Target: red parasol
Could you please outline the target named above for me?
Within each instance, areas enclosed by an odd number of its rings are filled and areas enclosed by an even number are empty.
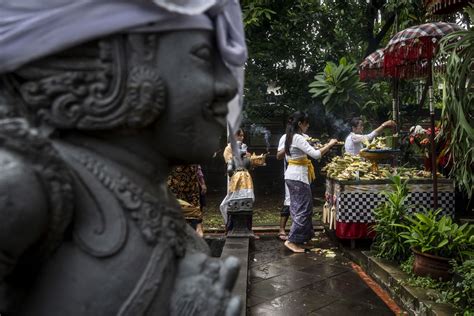
[[[433,102],[432,79],[432,59],[436,55],[438,48],[440,39],[444,36],[453,32],[462,30],[462,28],[455,24],[442,22],[434,22],[408,28],[397,33],[389,42],[385,49],[384,68],[385,74],[391,76],[398,78],[416,78],[425,75],[427,79],[426,83],[429,93],[429,98],[431,129],[433,132],[435,124]],[[431,155],[433,186],[433,195],[434,208],[438,208],[436,152],[434,137],[434,132],[430,134],[431,149]]]
[[[427,7],[428,11],[432,13],[433,14],[447,14],[452,13],[458,11],[469,4],[473,0],[425,0],[425,6]]]
[[[361,81],[367,81],[375,79],[384,78],[389,78],[394,76],[389,73],[385,73],[384,68],[384,55],[385,47],[374,52],[369,55],[363,60],[359,66],[359,76]],[[425,62],[410,61],[406,60],[401,64],[396,66],[396,70],[397,78],[411,78],[426,77],[429,72],[428,66],[428,62],[424,61]]]
[[[384,48],[381,48],[367,56],[359,66],[359,72],[360,80],[363,81],[384,77],[383,67],[384,63]]]
[[[441,22],[433,22],[411,27],[397,33],[390,41],[385,49],[384,68],[385,75],[398,78],[414,78],[425,77],[431,74],[431,67],[430,63],[437,52],[439,40],[444,36],[452,32],[462,30],[457,24]]]

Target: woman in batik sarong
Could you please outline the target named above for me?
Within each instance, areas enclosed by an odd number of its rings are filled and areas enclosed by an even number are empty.
[[[200,209],[202,215],[203,213],[203,209],[205,205],[206,207],[206,198],[205,198],[207,191],[207,187],[205,181],[204,174],[200,165],[197,165],[197,175],[200,191]],[[202,237],[204,236],[204,230],[202,221],[202,217],[201,215],[201,219],[198,222],[196,227],[196,231],[199,236]]]
[[[308,114],[301,112],[294,113],[287,126],[285,145],[285,153],[288,166],[285,172],[285,182],[288,187],[290,195],[290,213],[292,220],[291,228],[285,246],[294,252],[306,252],[302,244],[309,241],[314,235],[312,223],[312,196],[310,184],[315,178],[314,168],[311,161],[308,156],[314,159],[320,159],[331,147],[337,143],[337,139],[333,139],[327,144],[318,150],[311,146],[302,135],[308,130],[309,124]]]
[[[201,192],[201,186],[199,176],[199,172],[200,166],[195,164],[192,165],[181,165],[173,167],[168,177],[168,186],[175,195],[183,211],[183,214],[186,220],[198,233],[202,238],[202,226],[199,232],[198,227],[202,223]]]

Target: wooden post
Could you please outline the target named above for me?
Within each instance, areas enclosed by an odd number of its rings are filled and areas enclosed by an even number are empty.
[[[433,86],[431,64],[431,60],[429,63],[429,74],[427,82],[429,86],[429,107],[430,111],[431,131],[430,137],[431,149],[431,167],[432,171],[433,191],[433,205],[434,209],[438,209],[438,203],[437,180],[437,167],[436,160],[437,154],[436,156],[435,135],[435,114],[433,100]]]
[[[431,147],[431,165],[432,169],[433,189],[434,199],[433,204],[435,209],[438,208],[438,203],[437,180],[437,167],[436,158],[435,133],[435,123],[434,110],[432,98],[433,98],[433,94],[432,87],[430,87],[430,92],[429,90],[430,98],[430,107],[431,133],[430,137]]]

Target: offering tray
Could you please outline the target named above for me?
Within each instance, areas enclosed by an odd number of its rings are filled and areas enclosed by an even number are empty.
[[[252,167],[266,166],[266,158],[267,154],[255,155],[257,154],[253,153],[252,154],[250,157],[250,163]]]
[[[372,163],[371,170],[373,172],[377,172],[378,170],[378,161],[391,158],[395,155],[401,151],[398,149],[371,149],[369,150],[364,150],[360,151],[359,155],[364,158],[368,160]]]

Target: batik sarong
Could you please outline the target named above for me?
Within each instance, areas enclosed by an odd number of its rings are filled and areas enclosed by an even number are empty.
[[[176,196],[182,208],[184,217],[188,220],[202,220],[202,211],[200,205],[200,191],[198,179],[198,165],[180,165],[182,166],[177,166],[172,169],[168,178],[168,185],[170,189]]]
[[[287,239],[291,242],[300,244],[309,241],[314,235],[312,220],[312,211],[313,207],[312,202],[312,195],[310,185],[300,181],[290,180],[285,180],[290,193],[290,212],[292,223],[290,231]]]

